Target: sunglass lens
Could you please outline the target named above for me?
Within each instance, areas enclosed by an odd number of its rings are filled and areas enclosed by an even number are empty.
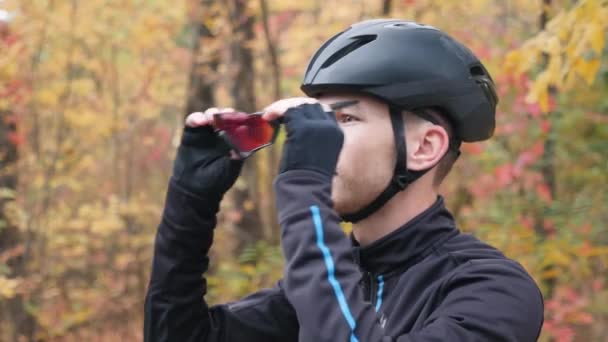
[[[269,144],[273,142],[276,128],[265,120],[258,114],[251,114],[236,112],[238,113],[226,113],[216,114],[215,119],[215,125],[216,129],[223,131],[232,144],[241,152],[250,152]]]

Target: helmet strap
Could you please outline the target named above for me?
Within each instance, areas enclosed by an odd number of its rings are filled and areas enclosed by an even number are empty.
[[[401,113],[401,109],[395,106],[389,106],[390,116],[396,149],[396,162],[393,177],[383,192],[374,200],[366,206],[354,213],[342,215],[342,219],[347,222],[355,223],[368,217],[379,209],[395,195],[399,192],[407,188],[408,185],[415,181],[431,169],[416,171],[407,169],[407,153],[405,135],[404,122]]]

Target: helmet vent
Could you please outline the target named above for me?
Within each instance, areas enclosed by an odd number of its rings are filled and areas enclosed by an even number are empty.
[[[433,29],[438,30],[434,27],[429,25],[413,22],[406,21],[402,21],[402,22],[393,23],[385,25],[384,27],[393,28],[411,29],[418,28]]]
[[[321,69],[326,68],[330,66],[347,55],[359,48],[373,41],[377,38],[377,35],[362,35],[360,36],[352,37],[353,41],[337,51],[332,55],[321,65]]]
[[[486,76],[486,73],[483,68],[479,65],[475,65],[470,68],[470,74],[473,76]]]
[[[327,41],[316,51],[308,65],[306,72],[307,75],[310,71],[313,65],[323,50],[329,45],[337,38],[343,34],[345,32],[351,29],[350,26],[349,28],[337,34],[332,37]]]

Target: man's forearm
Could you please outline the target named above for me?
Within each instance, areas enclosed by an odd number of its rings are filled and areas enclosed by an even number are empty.
[[[216,224],[216,214],[219,204],[215,201],[209,201],[189,193],[174,183],[170,182],[162,219],[156,236],[151,278],[145,304],[145,320],[144,325],[145,341],[203,341],[210,329],[208,307],[202,298],[206,292],[206,283],[202,275],[207,269],[209,260],[207,254],[213,240],[213,230]]]
[[[330,192],[331,178],[318,172],[306,170],[295,170],[284,173],[277,178],[275,185],[282,235],[282,242],[286,263],[286,269],[284,281],[286,296],[295,309],[300,325],[300,341],[383,341],[384,332],[380,325],[373,307],[363,299],[363,295],[358,286],[360,273],[352,258],[349,242],[339,226],[339,220],[331,205]]]

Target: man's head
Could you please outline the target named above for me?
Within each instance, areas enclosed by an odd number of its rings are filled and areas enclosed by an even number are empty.
[[[435,189],[449,171],[458,154],[459,141],[471,142],[488,139],[494,130],[497,99],[492,79],[476,56],[463,45],[436,28],[407,21],[380,19],[358,23],[331,38],[315,53],[308,66],[301,89],[309,96],[319,98],[324,102],[343,100],[345,96],[359,100],[358,105],[342,109],[338,118],[345,132],[345,144],[338,166],[338,175],[334,183],[336,209],[348,221],[356,222],[374,213],[395,195],[413,183],[428,183],[428,191]]]
[[[330,104],[347,100],[357,100],[356,104],[336,111],[337,120],[344,133],[344,143],[337,168],[337,174],[334,179],[332,194],[336,211],[341,214],[356,212],[374,200],[386,187],[390,182],[395,170],[395,156],[396,150],[388,107],[385,103],[368,96],[346,95],[326,95],[319,98],[323,103]],[[405,138],[407,149],[407,165],[410,170],[420,171],[430,169],[418,182],[423,183],[427,191],[435,191],[449,171],[456,158],[456,152],[450,148],[450,135],[452,130],[448,121],[435,109],[430,108],[425,111],[432,121],[426,119],[409,111],[403,111],[402,115],[405,125]]]

